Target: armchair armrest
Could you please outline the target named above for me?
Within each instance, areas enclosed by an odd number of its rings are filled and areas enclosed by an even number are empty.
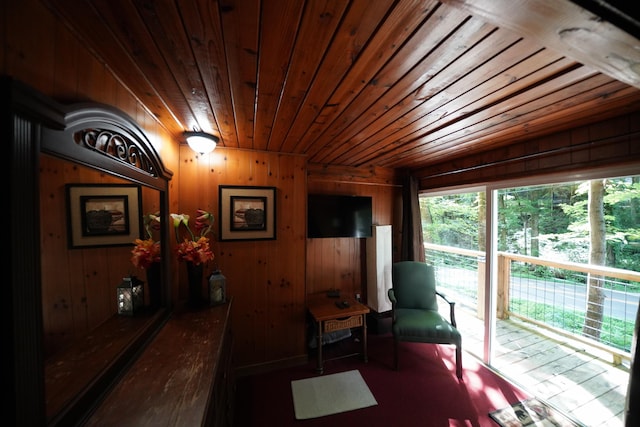
[[[450,317],[451,325],[455,327],[457,327],[455,317],[455,302],[453,301],[448,299],[448,297],[444,294],[438,291],[436,291],[436,295],[437,295],[442,298],[445,302],[449,304],[450,310]]]
[[[388,296],[392,306],[392,321],[395,321],[395,309],[397,301],[396,296],[395,298],[395,293],[393,288],[389,288],[391,289],[388,289]]]

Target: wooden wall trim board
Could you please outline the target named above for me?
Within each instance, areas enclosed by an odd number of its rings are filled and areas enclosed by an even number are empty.
[[[360,167],[360,168],[320,164],[307,163],[307,175],[309,180],[313,182],[322,182],[320,181],[339,183],[357,183],[367,185],[380,185],[401,186],[401,177],[396,170],[387,168],[371,167]]]
[[[279,370],[302,365],[308,362],[309,360],[308,354],[306,353],[295,356],[271,361],[258,363],[249,365],[237,366],[235,370],[236,377],[242,377],[260,374]]]

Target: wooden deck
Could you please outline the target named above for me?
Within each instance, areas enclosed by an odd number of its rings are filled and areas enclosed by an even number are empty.
[[[627,363],[617,366],[607,361],[604,355],[582,343],[568,340],[564,337],[556,336],[533,325],[516,320],[498,320],[492,367],[505,377],[520,386],[529,393],[553,406],[588,427],[606,426],[611,427],[624,427],[623,415],[629,374],[629,367]],[[463,349],[482,360],[483,348],[483,322],[461,308],[456,307],[456,319],[463,336]]]

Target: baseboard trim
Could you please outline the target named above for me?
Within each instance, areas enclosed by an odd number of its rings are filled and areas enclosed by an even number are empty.
[[[306,364],[309,362],[309,358],[307,354],[285,359],[281,359],[265,363],[241,366],[235,368],[235,373],[236,377],[242,377],[265,373],[278,370]]]

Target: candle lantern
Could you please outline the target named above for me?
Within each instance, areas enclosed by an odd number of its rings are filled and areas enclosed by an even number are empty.
[[[129,277],[125,277],[121,283],[117,288],[117,294],[118,314],[125,315],[133,315],[138,311],[144,307],[144,282],[140,280],[135,276],[131,276]]]
[[[221,271],[217,270],[210,275],[209,280],[209,291],[210,305],[217,305],[222,304],[226,302],[226,278]]]

